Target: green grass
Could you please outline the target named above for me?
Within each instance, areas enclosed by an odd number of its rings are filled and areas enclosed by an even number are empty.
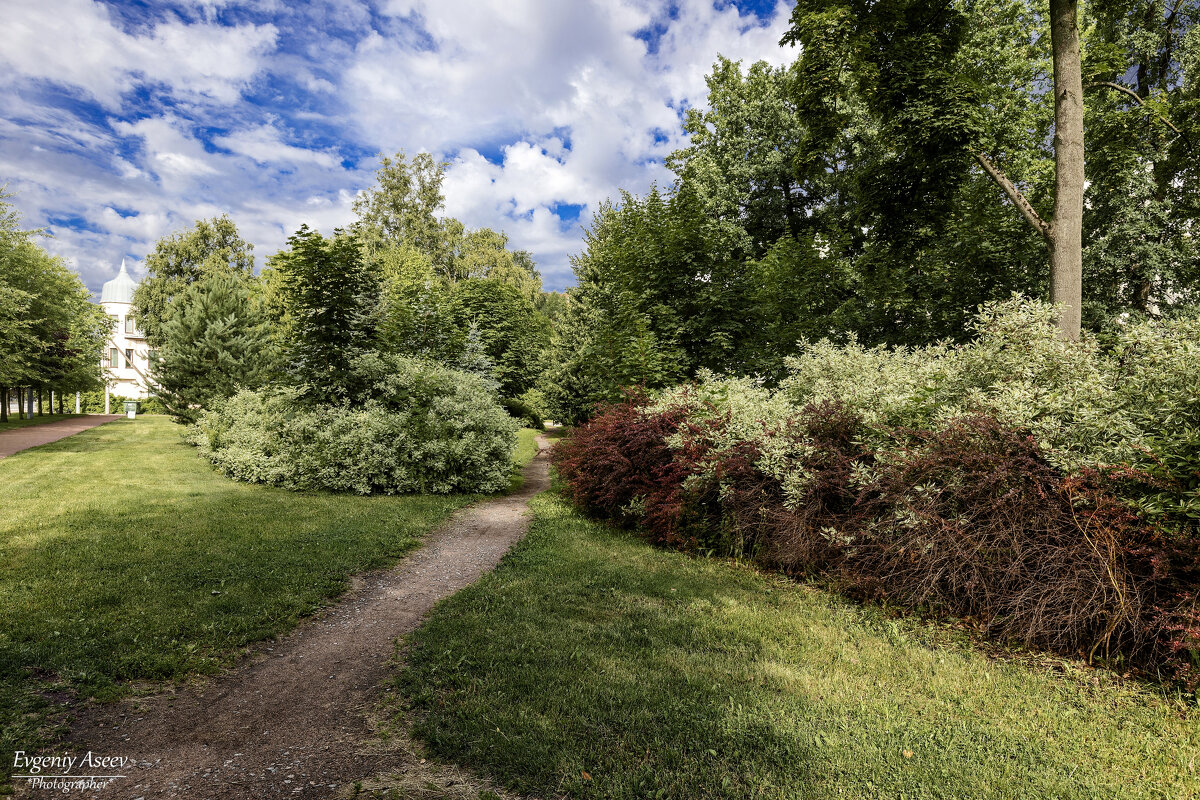
[[[19,428],[48,423],[49,422],[86,416],[87,415],[65,414],[61,415],[55,414],[48,414],[44,416],[35,416],[31,419],[18,419],[16,414],[10,414],[8,422],[0,422],[0,431],[4,431]]]
[[[734,564],[663,551],[582,518],[554,495],[535,499],[532,531],[496,571],[438,606],[428,623],[411,637],[407,663],[397,678],[403,714],[415,718],[414,732],[438,756],[476,769],[521,792],[599,798],[1192,798],[1200,797],[1200,711],[1179,697],[1069,662],[989,659],[949,627],[896,619],[828,593]]]
[[[516,446],[513,455],[514,464],[512,478],[510,484],[510,491],[514,491],[522,485],[521,471],[537,454],[538,450],[536,437],[543,432],[530,428],[523,428],[518,430]]]
[[[35,751],[52,737],[52,720],[62,698],[72,703],[83,697],[113,698],[129,691],[133,681],[163,681],[217,670],[249,643],[283,632],[346,588],[348,575],[395,561],[455,509],[473,501],[474,496],[365,497],[293,492],[232,482],[218,474],[179,438],[180,428],[162,417],[121,420],[0,461],[0,733],[0,757],[8,770],[13,749]]]

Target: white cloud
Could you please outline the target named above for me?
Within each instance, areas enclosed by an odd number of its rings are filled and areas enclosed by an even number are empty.
[[[238,100],[240,90],[262,67],[264,56],[274,48],[278,30],[271,24],[228,27],[210,23],[188,24],[178,19],[161,23],[143,35],[125,33],[115,24],[105,5],[89,0],[61,0],[51,3],[35,0],[19,0],[5,3],[5,24],[0,27],[0,61],[6,68],[8,82],[38,78],[80,89],[112,108],[118,107],[122,94],[141,84],[165,83],[175,95],[202,97],[228,103]]]
[[[0,100],[9,112],[0,119],[0,184],[9,179],[30,222],[83,219],[87,224],[56,225],[51,249],[73,259],[92,287],[112,274],[122,256],[143,257],[162,234],[227,211],[256,248],[259,264],[304,222],[325,231],[351,222],[353,193],[372,183],[371,164],[348,170],[341,165],[365,152],[430,151],[451,161],[444,185],[447,212],[471,226],[505,230],[514,246],[532,250],[551,288],[571,283],[568,256],[581,248],[580,230],[598,204],[624,188],[639,193],[672,179],[662,160],[684,142],[677,109],[704,103],[705,78],[717,56],[784,63],[796,55],[777,44],[787,24],[788,8],[781,2],[768,22],[699,0],[672,5],[666,0],[393,0],[371,9],[366,2],[284,4],[271,0],[193,0],[182,16],[156,16],[153,23],[124,28],[107,6],[87,0],[9,0],[0,32]],[[107,120],[43,98],[44,81],[66,86],[104,106]],[[553,213],[562,204],[584,208],[577,222]],[[651,49],[639,32],[652,28],[661,32]],[[252,84],[256,106],[243,99]],[[229,18],[258,22],[222,25]]]
[[[272,125],[264,124],[253,128],[241,130],[228,135],[215,137],[213,141],[219,146],[249,157],[260,163],[277,163],[296,164],[309,163],[332,170],[339,161],[331,153],[289,145],[283,142],[281,132]]]
[[[344,78],[344,88],[364,137],[383,148],[456,152],[446,180],[447,210],[469,223],[507,229],[516,245],[536,251],[554,286],[569,281],[568,253],[579,248],[579,224],[548,225],[543,217],[558,203],[587,206],[585,213],[623,188],[644,193],[652,182],[667,184],[673,177],[661,164],[666,155],[683,144],[678,108],[703,105],[706,95],[705,77],[719,54],[738,60],[784,63],[795,56],[778,46],[790,13],[781,2],[767,26],[729,6],[719,10],[706,1],[670,6],[665,2],[557,2],[553,0],[393,0],[383,11],[420,22],[433,47],[415,48],[405,40],[374,33],[361,40]],[[653,24],[666,28],[652,54],[638,33]],[[490,163],[478,154],[480,145],[503,143],[501,164]]]

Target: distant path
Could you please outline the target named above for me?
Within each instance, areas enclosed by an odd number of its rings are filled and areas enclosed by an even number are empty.
[[[0,432],[0,459],[26,449],[50,443],[120,418],[124,415],[88,415],[85,416],[32,425]]]
[[[539,455],[525,468],[523,488],[513,494],[486,499],[458,511],[419,548],[393,568],[359,576],[338,603],[279,640],[258,646],[255,654],[230,671],[208,681],[150,697],[85,708],[74,721],[69,737],[75,752],[130,756],[135,762],[99,797],[228,800],[236,798],[329,798],[354,796],[356,780],[377,788],[426,768],[398,736],[381,741],[372,719],[382,697],[382,686],[393,672],[394,640],[418,627],[435,602],[462,589],[495,566],[529,528],[528,500],[549,486],[547,442],[539,436]],[[438,785],[462,786],[462,779],[443,778]]]

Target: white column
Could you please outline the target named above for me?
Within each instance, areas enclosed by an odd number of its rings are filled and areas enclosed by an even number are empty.
[[[105,408],[104,413],[107,415],[111,413],[110,406],[110,393],[109,388],[106,384],[105,389]]]
[[[81,414],[81,395],[77,390],[75,400],[75,414]]]

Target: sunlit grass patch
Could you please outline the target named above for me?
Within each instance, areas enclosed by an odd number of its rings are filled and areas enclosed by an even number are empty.
[[[437,756],[468,765],[523,792],[601,798],[779,798],[1200,797],[1200,713],[1166,693],[1076,665],[1057,670],[989,658],[952,630],[909,620],[895,620],[820,590],[739,566],[654,549],[637,539],[585,520],[552,495],[534,499],[534,529],[497,571],[440,605],[426,626],[414,634],[399,686],[416,720],[415,731]]]
[[[118,421],[0,461],[0,662],[0,755],[9,766],[13,749],[33,751],[48,739],[48,712],[88,695],[107,699],[129,691],[131,681],[172,679],[219,669],[247,644],[282,632],[346,588],[349,575],[392,562],[419,543],[420,537],[476,496],[367,497],[296,492],[232,482],[217,473],[180,439],[179,428],[162,417]],[[65,691],[50,706],[41,693],[53,688]]]

